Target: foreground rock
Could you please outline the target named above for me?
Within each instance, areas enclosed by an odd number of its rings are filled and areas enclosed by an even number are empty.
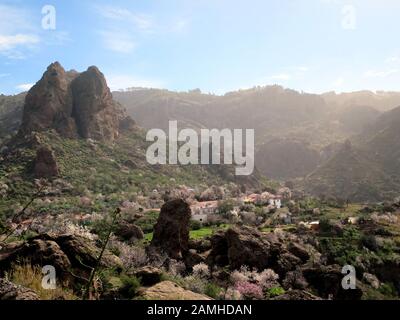
[[[160,282],[162,277],[163,272],[159,269],[154,267],[149,266],[145,266],[135,271],[135,275],[136,277],[141,279],[141,284],[145,286],[151,286]]]
[[[84,238],[71,235],[63,235],[59,236],[43,234],[32,238],[24,242],[21,241],[8,244],[3,247],[0,252],[0,275],[10,269],[13,263],[20,261],[27,261],[34,265],[42,266],[47,265],[51,265],[55,267],[57,273],[62,279],[66,279],[79,282],[79,278],[73,276],[72,274],[82,277],[86,277],[95,265],[100,252],[100,249],[94,245],[94,243]],[[122,263],[118,257],[107,250],[106,251],[101,262],[101,267],[120,269],[122,268]]]
[[[204,295],[192,292],[193,291],[186,290],[174,283],[170,281],[164,281],[144,290],[140,294],[140,296],[148,300],[212,300],[211,298]]]
[[[181,259],[188,250],[189,236],[191,212],[189,205],[184,201],[180,199],[176,199],[165,203],[161,209],[160,215],[154,229],[154,234],[150,246],[166,253],[170,258],[177,259]]]
[[[0,279],[0,300],[39,300],[39,296],[32,290],[15,284],[5,279]]]

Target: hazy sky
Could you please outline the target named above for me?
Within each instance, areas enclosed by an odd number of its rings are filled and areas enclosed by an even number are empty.
[[[72,0],[66,1],[0,0],[0,93],[10,94],[25,90],[39,79],[48,64],[57,60],[67,69],[85,70],[89,65],[97,65],[105,74],[112,90],[134,86],[159,87],[175,90],[186,90],[199,87],[202,91],[221,94],[231,90],[259,85],[276,84],[308,92],[339,91],[349,91],[362,89],[381,90],[400,90],[400,0],[123,0],[106,1]],[[56,10],[55,30],[47,29],[53,27],[51,16],[41,13],[45,4],[53,5]]]

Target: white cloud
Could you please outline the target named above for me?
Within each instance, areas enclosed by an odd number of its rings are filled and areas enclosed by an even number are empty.
[[[17,34],[15,35],[0,35],[0,52],[3,51],[8,51],[14,49],[19,46],[31,45],[39,43],[40,41],[39,37],[35,35],[31,34]]]
[[[16,90],[17,89],[21,91],[26,91],[30,90],[33,86],[35,84],[29,83],[25,84],[21,84],[16,86]]]
[[[0,54],[10,59],[23,59],[28,51],[34,49],[41,40],[32,22],[31,16],[28,11],[20,7],[4,5],[0,5]]]
[[[364,73],[364,76],[368,78],[385,78],[392,75],[396,74],[400,72],[400,69],[389,69],[391,70],[378,71],[374,70],[370,70]]]
[[[14,34],[20,32],[32,32],[34,28],[32,24],[29,12],[22,8],[13,6],[4,5],[0,4],[0,29],[3,34]]]
[[[127,9],[118,7],[110,6],[95,6],[100,15],[108,19],[126,22],[130,23],[136,27],[141,30],[150,31],[155,27],[155,24],[152,16],[144,14],[139,13],[135,13]]]
[[[132,37],[128,34],[121,32],[120,32],[103,31],[99,33],[101,34],[104,46],[108,49],[119,53],[127,54],[133,52],[136,46],[136,44]]]
[[[112,91],[117,91],[135,87],[152,88],[161,88],[165,87],[162,81],[145,79],[140,79],[130,75],[115,74],[113,75],[106,75],[107,82],[109,86]]]

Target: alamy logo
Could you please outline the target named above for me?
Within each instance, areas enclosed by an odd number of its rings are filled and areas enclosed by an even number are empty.
[[[42,268],[42,274],[44,275],[42,279],[42,288],[46,290],[55,290],[56,288],[56,271],[54,266],[50,265],[47,265]]]
[[[42,21],[42,28],[45,30],[56,30],[56,8],[52,5],[45,5],[44,7],[43,5],[42,12],[41,10],[43,16]]]
[[[352,289],[352,290],[356,289],[356,271],[354,267],[350,265],[345,265],[342,269],[342,274],[344,274],[345,275],[342,280],[342,287],[345,291],[346,290]]]
[[[192,129],[185,129],[178,131],[177,121],[169,121],[169,131],[168,135],[161,129],[152,129],[147,132],[146,141],[155,142],[149,146],[146,153],[146,158],[149,164],[181,164],[179,165],[200,164],[204,165],[211,164],[236,164],[235,175],[251,175],[254,170],[254,129],[224,129],[220,130],[216,129],[201,129],[200,134]],[[243,154],[244,147],[246,152]]]

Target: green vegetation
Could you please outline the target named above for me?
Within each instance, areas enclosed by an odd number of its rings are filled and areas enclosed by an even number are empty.
[[[267,293],[267,297],[271,298],[279,296],[285,294],[285,290],[282,287],[278,286],[276,287],[270,288]]]
[[[204,293],[210,297],[214,299],[218,299],[222,291],[222,288],[213,283],[208,283],[206,286],[205,291]]]
[[[140,287],[141,286],[140,279],[134,276],[131,276],[123,275],[120,280],[121,280],[122,284],[120,291],[125,297],[132,298],[136,295],[137,291]]]

